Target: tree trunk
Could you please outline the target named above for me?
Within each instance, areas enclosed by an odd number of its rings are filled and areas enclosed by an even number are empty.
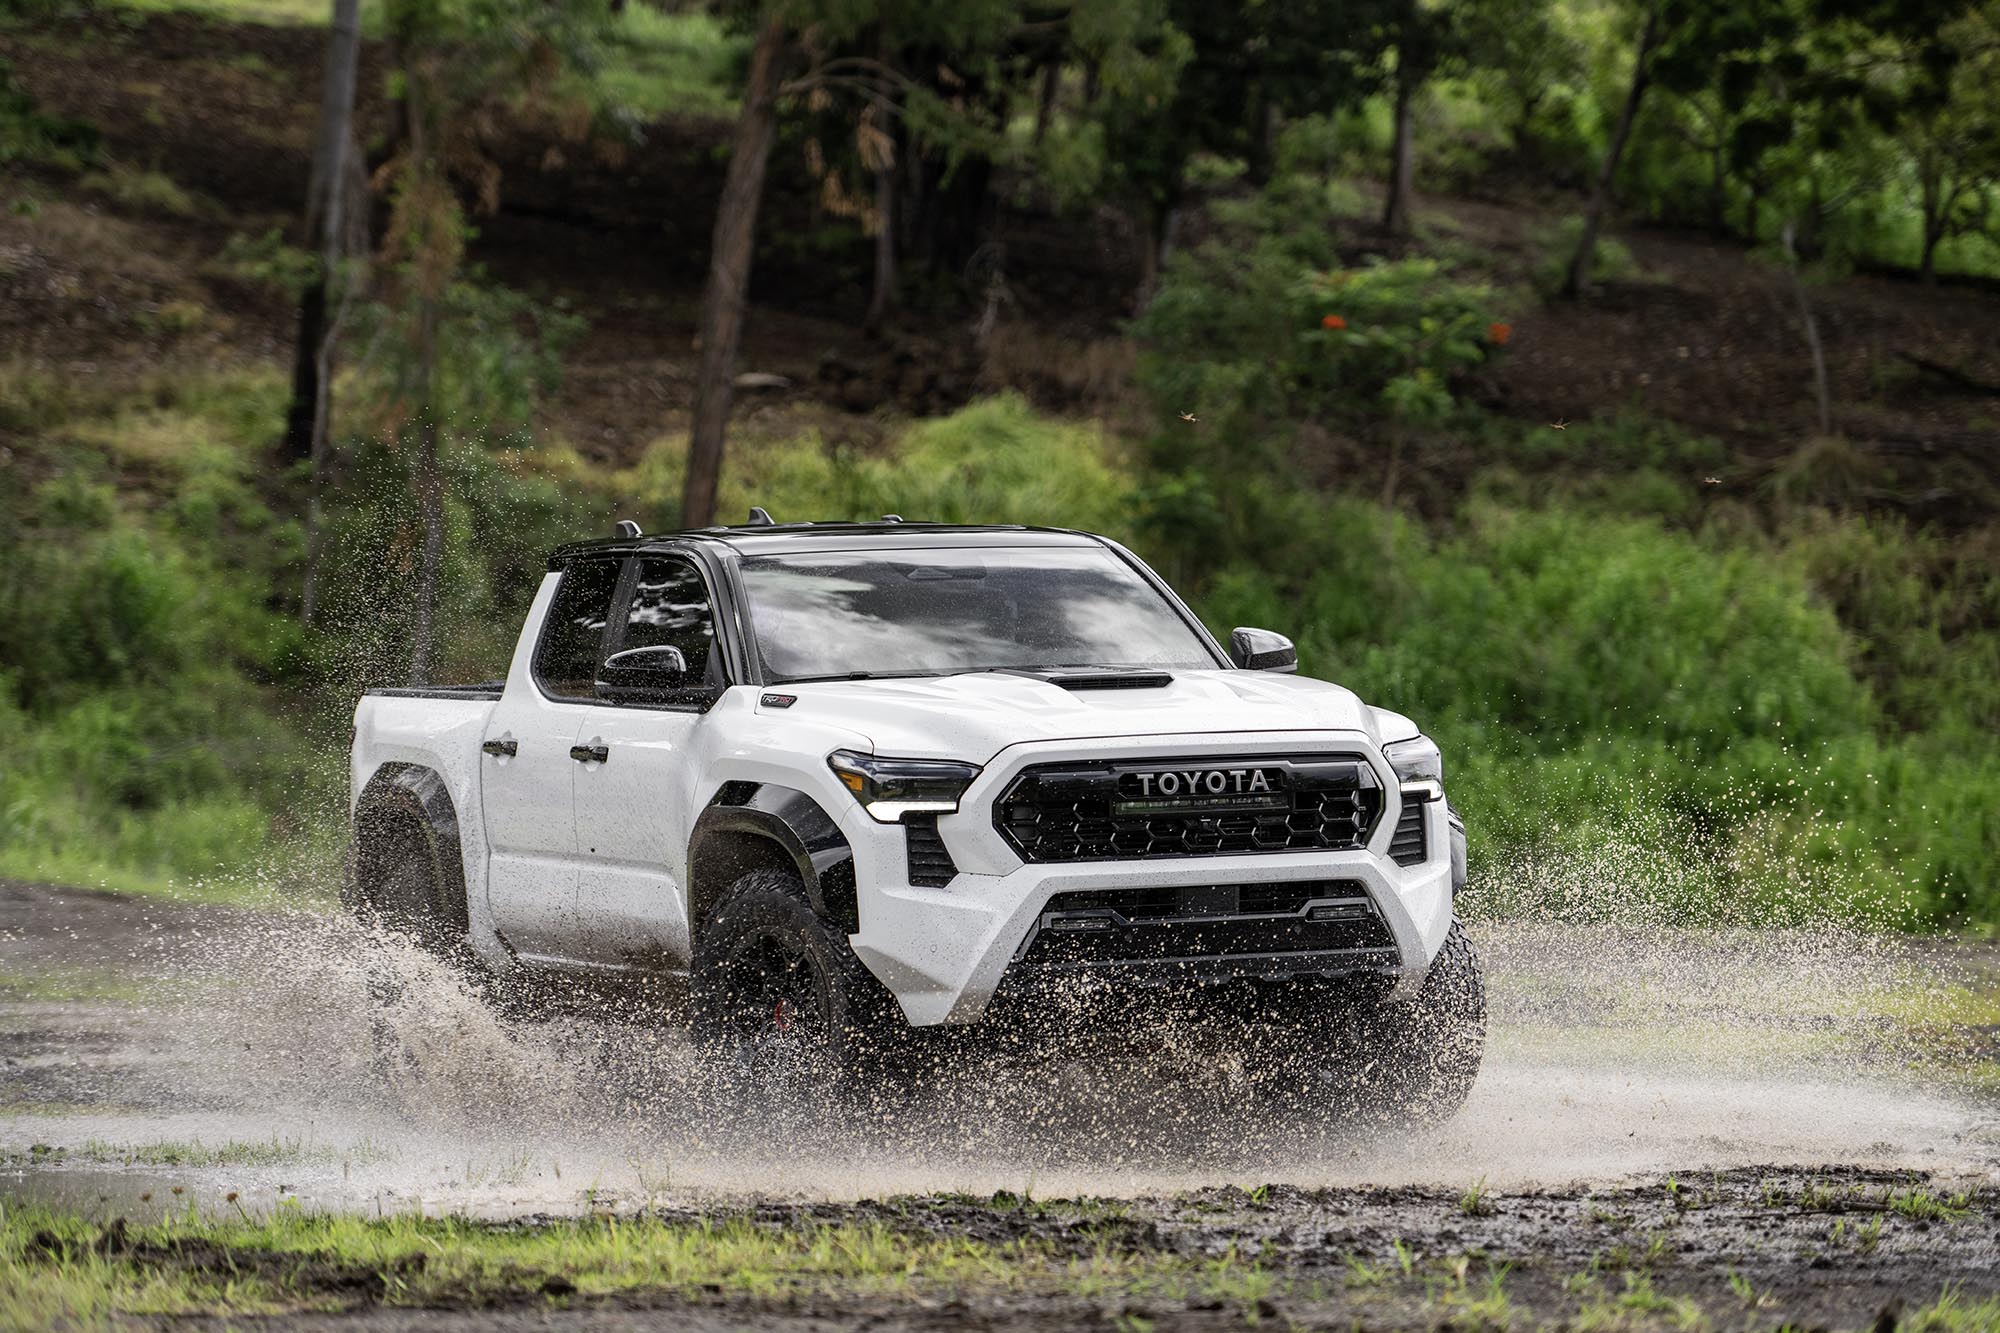
[[[414,344],[415,375],[409,420],[415,424],[417,453],[414,483],[423,532],[412,622],[410,684],[429,684],[433,662],[433,641],[444,532],[443,492],[437,427],[436,376],[439,306],[448,276],[426,270],[431,267],[420,253],[411,263],[416,309]],[[432,107],[428,103],[426,81],[414,65],[411,46],[399,38],[396,42],[396,67],[403,71],[402,119],[408,136],[409,171],[420,176],[433,176],[441,170],[430,149]],[[420,218],[420,227],[427,230],[440,224],[435,216]]]
[[[1413,200],[1414,166],[1412,124],[1412,103],[1415,90],[1413,74],[1401,63],[1403,56],[1399,53],[1394,109],[1394,135],[1390,176],[1382,224],[1385,231],[1393,235],[1407,235],[1410,229]]]
[[[350,270],[340,275],[339,295],[321,341],[317,373],[319,384],[313,421],[305,534],[305,566],[301,594],[301,622],[310,627],[318,614],[321,566],[324,554],[324,508],[332,462],[330,434],[330,403],[336,343],[353,297],[365,279]],[[346,256],[365,254],[367,247],[366,203],[368,184],[365,160],[359,145],[350,140],[345,156],[346,166],[344,189],[347,202],[342,206],[346,235],[340,246]]]
[[[1639,41],[1631,83],[1590,200],[1578,246],[1571,260],[1561,291],[1563,297],[1573,299],[1588,289],[1598,235],[1610,203],[1614,179],[1650,79],[1650,57],[1658,34],[1659,10],[1656,4],[1649,9]]]
[[[1275,163],[1275,140],[1278,108],[1269,91],[1267,81],[1259,80],[1252,98],[1248,120],[1249,138],[1245,148],[1246,178],[1249,184],[1260,189],[1270,183]]]
[[[326,385],[323,372],[330,291],[343,251],[346,156],[350,149],[360,47],[359,0],[332,0],[323,93],[305,210],[305,240],[319,258],[318,271],[300,298],[297,341],[294,351],[293,387],[284,440],[284,456],[294,462],[313,459],[316,447],[316,423],[324,421]]]
[[[1052,122],[1055,105],[1060,86],[1062,63],[1059,58],[1051,58],[1044,68],[1038,96],[1032,141],[1035,146],[1040,146],[1044,140]]]
[[[716,494],[732,395],[733,375],[752,260],[755,227],[775,126],[780,64],[784,53],[785,26],[775,15],[766,19],[754,43],[746,88],[713,230],[709,271],[700,324],[701,351],[680,520],[682,528],[706,527],[714,522]]]
[[[411,685],[429,684],[433,663],[434,625],[445,521],[434,382],[438,311],[436,298],[427,293],[420,298],[417,333],[418,393],[416,424],[418,438],[417,489],[423,533],[412,640]]]
[[[1718,241],[1724,238],[1727,230],[1726,217],[1726,160],[1723,148],[1719,144],[1711,149],[1711,175],[1708,214],[1708,226],[1711,237]]]
[[[893,165],[885,164],[875,172],[875,201],[877,229],[874,240],[874,272],[870,303],[864,321],[864,327],[871,330],[879,326],[895,302],[896,258],[894,221],[895,175]]]
[[[864,318],[864,330],[872,331],[879,327],[895,303],[897,254],[896,169],[903,155],[898,147],[898,128],[886,99],[877,94],[872,100],[873,113],[883,134],[888,136],[889,151],[877,158],[874,173],[875,201],[874,271],[870,302]],[[881,55],[884,65],[891,63],[892,53],[884,42]]]
[[[1803,323],[1813,367],[1820,436],[1824,437],[1833,435],[1830,381],[1824,350],[1815,315],[1799,271],[1799,256],[1795,243],[1793,226],[1787,222],[1783,232],[1783,242],[1789,264],[1789,270],[1796,300]]]

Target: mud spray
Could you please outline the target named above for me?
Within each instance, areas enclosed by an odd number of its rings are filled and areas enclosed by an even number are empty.
[[[1491,1021],[1485,1066],[1468,1107],[1447,1125],[1417,1133],[1269,1136],[1232,1097],[1230,1070],[1165,1053],[1125,1061],[1079,1060],[1025,1068],[976,1063],[917,1101],[851,1124],[717,1097],[668,1005],[509,1017],[441,965],[326,914],[122,907],[115,922],[48,903],[15,942],[48,958],[87,947],[131,981],[122,998],[12,1006],[11,1103],[41,1102],[37,1115],[0,1118],[0,1146],[62,1148],[65,1170],[28,1174],[31,1192],[129,1200],[172,1179],[204,1196],[229,1188],[250,1208],[289,1198],[342,1208],[451,1210],[498,1216],[633,1207],[748,1193],[834,1200],[933,1191],[1130,1195],[1218,1183],[1551,1186],[1750,1165],[1873,1165],[1989,1178],[2000,1164],[2000,1128],[1991,1106],[1955,1084],[1957,1030],[1933,1020],[1992,965],[1982,953],[1948,942],[1840,930],[1689,930],[1650,920],[1539,920],[1474,926],[1489,980]],[[386,964],[399,979],[391,1020],[400,1058],[387,1077],[371,1057],[369,976]]]

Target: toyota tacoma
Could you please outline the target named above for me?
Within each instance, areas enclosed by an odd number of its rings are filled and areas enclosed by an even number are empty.
[[[674,978],[684,983],[693,1030],[749,1062],[772,1050],[804,1051],[837,1071],[938,1030],[998,1031],[1066,996],[1058,1026],[1134,1004],[1254,1018],[1277,1033],[1252,1056],[1298,1088],[1343,1072],[1416,1115],[1449,1116],[1465,1099],[1480,1061],[1486,1011],[1479,967],[1454,911],[1465,877],[1465,829],[1445,797],[1440,751],[1409,719],[1297,672],[1294,646],[1279,633],[1239,627],[1223,648],[1156,573],[1114,540],[1070,530],[900,521],[776,523],[758,509],[746,525],[646,536],[634,525],[553,553],[503,682],[369,691],[355,713],[349,905],[492,978]]]

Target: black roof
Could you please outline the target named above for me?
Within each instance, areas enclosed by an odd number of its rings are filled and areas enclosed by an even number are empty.
[[[734,525],[574,542],[561,545],[549,557],[552,570],[579,556],[640,551],[691,542],[716,543],[747,554],[777,550],[829,550],[898,547],[1005,545],[1076,545],[1103,540],[1078,530],[1020,525],[979,525],[877,520],[862,522],[834,521]]]

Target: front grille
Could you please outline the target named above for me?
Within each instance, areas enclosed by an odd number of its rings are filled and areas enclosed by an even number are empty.
[[[911,814],[904,817],[908,869],[908,882],[914,886],[939,887],[946,885],[957,875],[958,870],[938,832],[935,814]]]
[[[1030,863],[1318,850],[1352,850],[1364,846],[1381,813],[1384,796],[1369,764],[1353,754],[1174,758],[1037,765],[1024,770],[994,805],[996,829]],[[1171,772],[1214,771],[1264,773],[1270,791],[1248,798],[1231,794],[1144,801],[1134,800],[1134,783]]]
[[[1406,799],[1393,833],[1389,851],[1392,860],[1405,867],[1421,864],[1428,858],[1424,814],[1424,803]]]
[[[1196,886],[1062,892],[1051,896],[1017,960],[1024,965],[1067,967],[1115,963],[1394,950],[1394,939],[1363,887],[1352,880],[1293,884]]]

